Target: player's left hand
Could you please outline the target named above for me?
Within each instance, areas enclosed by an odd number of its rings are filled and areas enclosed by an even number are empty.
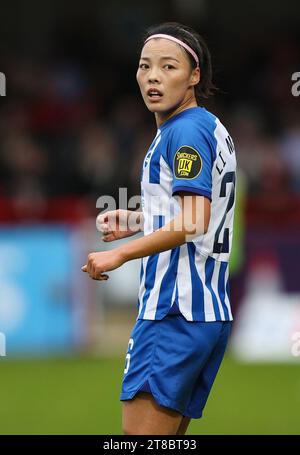
[[[91,278],[97,280],[106,280],[110,277],[104,272],[107,272],[113,270],[121,266],[124,262],[124,261],[118,249],[114,249],[114,250],[92,253],[89,254],[87,264],[82,267],[81,270],[88,273]]]

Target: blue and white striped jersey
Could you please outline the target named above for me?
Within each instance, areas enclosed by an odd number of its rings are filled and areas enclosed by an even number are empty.
[[[144,159],[141,178],[141,195],[144,220],[144,234],[147,235],[171,221],[179,212],[180,208],[175,196],[176,192],[187,191],[205,196],[211,200],[211,216],[207,232],[176,248],[146,257],[141,259],[140,283],[137,319],[161,320],[169,312],[180,313],[189,321],[211,321],[232,320],[229,297],[228,264],[232,241],[234,209],[235,202],[236,162],[234,146],[231,138],[219,119],[202,107],[192,107],[175,115],[161,125]]]

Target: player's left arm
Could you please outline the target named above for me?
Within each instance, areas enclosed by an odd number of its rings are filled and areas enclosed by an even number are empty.
[[[181,208],[179,214],[166,225],[152,233],[113,250],[89,254],[87,265],[82,267],[83,272],[88,272],[91,278],[101,280],[109,278],[105,272],[118,268],[127,261],[148,256],[175,248],[200,235],[207,231],[210,217],[210,207],[212,184],[213,146],[211,142],[211,135],[207,133],[207,129],[196,129],[193,123],[187,122],[174,129],[170,137],[168,151],[166,158],[173,175],[172,190],[172,195],[178,197]]]
[[[167,224],[154,232],[141,238],[132,241],[115,249],[108,251],[92,253],[88,255],[88,260],[86,265],[82,267],[82,271],[89,273],[90,277],[97,280],[105,280],[109,278],[106,272],[116,269],[128,261],[148,256],[175,248],[200,235],[207,231],[210,217],[210,199],[190,192],[181,191],[177,193],[178,199],[181,209],[178,215]]]

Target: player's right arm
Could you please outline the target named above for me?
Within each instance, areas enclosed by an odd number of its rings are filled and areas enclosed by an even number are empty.
[[[108,211],[102,214],[99,214],[96,222],[98,230],[103,234],[102,241],[109,242],[132,236],[141,231],[143,231],[143,225],[144,221],[142,212],[119,209],[118,210]]]

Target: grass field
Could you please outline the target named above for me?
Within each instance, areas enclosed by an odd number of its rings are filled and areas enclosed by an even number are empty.
[[[121,405],[119,398],[124,359],[119,357],[111,358],[81,358],[38,360],[0,360],[0,434],[121,434]],[[224,361],[207,404],[203,418],[192,421],[187,434],[300,434],[299,408],[300,404],[300,365],[260,365],[238,364],[229,356]]]

